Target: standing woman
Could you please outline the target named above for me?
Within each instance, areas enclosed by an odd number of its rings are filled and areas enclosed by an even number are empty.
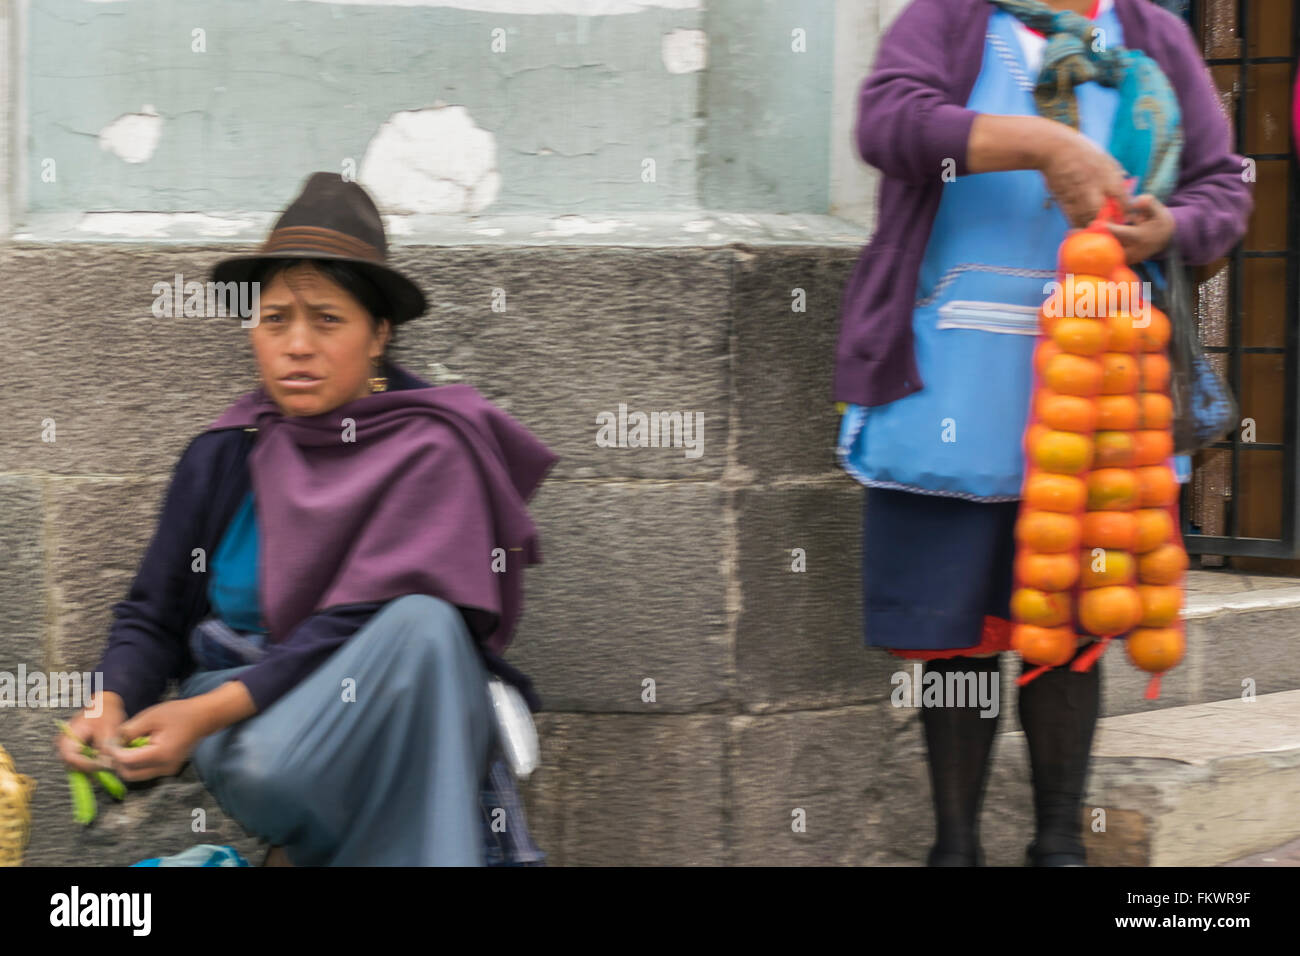
[[[862,560],[865,642],[926,662],[926,671],[999,675],[999,652],[1009,650],[1014,528],[1023,473],[1022,436],[1028,418],[1037,317],[1066,230],[1090,223],[1109,197],[1126,210],[1125,222],[1109,226],[1132,264],[1158,257],[1175,240],[1189,264],[1205,264],[1226,253],[1243,236],[1252,200],[1206,68],[1185,22],[1145,0],[913,0],[883,37],[872,73],[862,85],[855,136],[862,157],[882,172],[876,230],[846,287],[833,397],[847,405],[837,446],[842,466],[866,487]],[[1032,766],[1036,829],[1026,857],[1031,865],[1084,865],[1080,823],[1090,747],[1099,707],[1100,668],[1078,672],[1062,665],[1022,687],[1017,705]],[[928,865],[982,865],[978,818],[997,721],[973,705],[922,708],[937,829]],[[1129,175],[1138,178],[1136,199],[1125,188]]]
[[[384,358],[395,327],[426,310],[416,283],[389,266],[382,219],[365,189],[334,174],[316,172],[278,222],[258,254],[225,259],[214,270],[215,281],[258,283],[261,305],[248,334],[261,382],[191,442],[177,464],[155,535],[126,599],[115,606],[99,701],[71,723],[75,734],[109,756],[124,781],[139,781],[178,772],[191,757],[200,778],[231,817],[279,849],[291,865],[483,865],[488,850],[479,792],[501,784],[492,760],[496,738],[487,686],[489,671],[511,680],[537,706],[526,679],[499,658],[522,610],[522,566],[539,560],[537,536],[525,503],[556,459],[530,432],[468,385],[431,386]],[[513,800],[507,806],[511,862],[526,862],[531,845]],[[72,739],[59,737],[58,748],[68,765],[93,770]],[[179,699],[158,702],[171,678],[181,681]],[[148,735],[149,745],[131,751],[120,743]]]

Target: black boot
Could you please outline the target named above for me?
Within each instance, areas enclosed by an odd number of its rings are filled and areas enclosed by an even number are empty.
[[[921,707],[921,717],[926,741],[936,823],[936,840],[927,857],[927,866],[983,866],[984,860],[978,837],[978,819],[988,771],[990,753],[998,721],[996,710],[993,716],[984,717],[977,701],[968,701],[966,706]],[[961,656],[926,662],[924,673],[974,672],[978,683],[980,673],[991,673],[994,680],[1000,680],[999,657],[974,658]]]
[[[1019,689],[1018,708],[1020,723],[1026,737],[1031,762],[1037,835],[1027,850],[1027,866],[1056,866],[1087,865],[1081,837],[1082,804],[1094,731],[1098,716],[1100,697],[1100,659],[1084,672],[1071,671],[1068,664],[1047,671]],[[1033,668],[1025,664],[1022,672]]]

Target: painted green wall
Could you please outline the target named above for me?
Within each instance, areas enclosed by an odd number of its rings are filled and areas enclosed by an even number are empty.
[[[363,157],[380,128],[401,110],[464,109],[421,114],[430,124],[371,174],[393,183],[394,164],[407,170],[397,192],[421,207],[400,211],[509,213],[673,210],[704,206],[774,212],[825,212],[834,0],[713,0],[649,0],[638,12],[592,16],[473,11],[463,5],[523,9],[582,8],[583,0],[453,0],[454,6],[319,3],[284,0],[118,0],[31,0],[26,22],[25,212],[31,214],[95,211],[234,211],[280,209],[312,169],[354,171],[369,186]],[[131,162],[101,145],[101,132],[127,114],[147,112],[130,122],[159,128],[156,146],[142,162]],[[698,33],[704,31],[708,67],[691,69]],[[791,52],[791,29],[807,31],[808,53]],[[113,137],[113,142],[140,143],[139,133]],[[634,0],[605,0],[617,7],[638,7]],[[654,162],[654,180],[646,183],[646,160]]]

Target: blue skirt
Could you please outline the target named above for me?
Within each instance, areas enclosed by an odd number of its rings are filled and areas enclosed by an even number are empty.
[[[445,601],[425,595],[410,595],[392,600],[302,682],[262,712],[202,739],[191,755],[197,774],[225,811],[247,829],[284,850],[296,866],[329,865],[473,866],[488,863],[479,788],[488,780],[496,733],[486,686],[487,675],[460,611]],[[237,676],[244,666],[198,671],[181,684],[183,698],[202,694]]]
[[[980,643],[985,615],[1009,619],[1015,551],[1014,530],[1020,502],[982,502],[869,486],[864,497],[862,557],[864,640],[866,645],[905,650],[949,650],[973,647]]]

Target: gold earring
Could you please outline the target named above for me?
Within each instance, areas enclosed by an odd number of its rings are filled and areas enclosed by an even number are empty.
[[[385,392],[387,389],[388,382],[386,376],[379,375],[380,369],[380,364],[378,358],[374,362],[375,375],[369,378],[369,387],[371,393]]]

